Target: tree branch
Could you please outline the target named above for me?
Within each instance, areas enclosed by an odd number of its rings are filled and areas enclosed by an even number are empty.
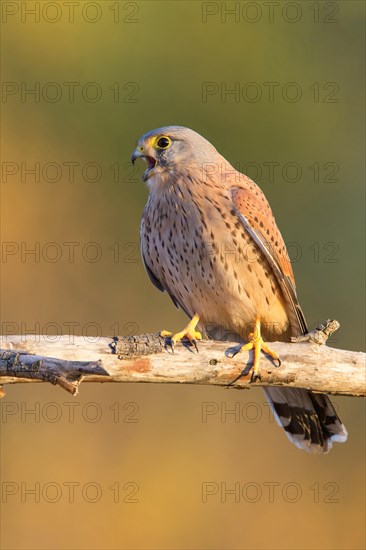
[[[365,353],[330,348],[325,345],[327,337],[339,327],[338,321],[328,321],[306,336],[294,339],[293,343],[272,342],[270,347],[281,356],[282,365],[278,368],[268,359],[262,357],[260,373],[261,379],[251,384],[249,374],[253,356],[244,353],[233,356],[240,346],[236,343],[211,341],[199,342],[199,354],[187,343],[177,347],[173,356],[168,342],[158,334],[148,334],[131,337],[100,338],[94,343],[83,337],[67,336],[57,337],[34,335],[0,336],[0,383],[48,382],[58,385],[73,394],[77,394],[79,385],[82,380],[90,382],[138,382],[199,384],[248,388],[255,386],[282,386],[303,388],[322,393],[357,396],[366,396]]]

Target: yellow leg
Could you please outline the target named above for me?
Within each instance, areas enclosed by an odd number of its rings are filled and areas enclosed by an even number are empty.
[[[197,325],[199,321],[199,317],[196,313],[191,321],[187,325],[183,330],[173,335],[173,333],[169,331],[164,330],[159,333],[163,337],[171,337],[171,346],[174,353],[174,348],[177,342],[182,340],[183,338],[187,338],[195,347],[195,348],[198,353],[197,340],[202,340],[202,336],[201,333],[195,330]]]
[[[281,363],[279,356],[265,344],[261,335],[261,327],[260,320],[257,318],[254,329],[254,332],[249,334],[250,342],[242,346],[239,352],[248,351],[254,349],[254,360],[253,364],[252,369],[251,381],[255,381],[259,376],[260,352],[262,351],[271,357],[274,361],[278,361],[280,367]]]

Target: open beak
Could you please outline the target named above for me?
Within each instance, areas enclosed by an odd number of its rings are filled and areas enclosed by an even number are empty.
[[[133,153],[131,159],[132,164],[134,164],[136,160],[136,159],[140,158],[144,159],[147,164],[147,168],[143,176],[143,180],[146,181],[154,174],[154,168],[156,167],[157,161],[151,156],[146,153],[142,147],[137,147]]]

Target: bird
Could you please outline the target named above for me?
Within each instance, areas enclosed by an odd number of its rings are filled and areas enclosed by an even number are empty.
[[[264,352],[279,365],[280,359],[267,343],[273,341],[290,341],[291,337],[308,333],[306,321],[297,297],[294,276],[287,250],[268,201],[259,186],[247,176],[237,171],[202,135],[186,127],[173,125],[155,129],[144,134],[138,141],[131,159],[133,165],[139,157],[148,164],[143,176],[149,191],[141,222],[140,241],[143,264],[152,283],[162,292],[166,291],[175,305],[183,310],[190,320],[183,330],[174,334],[169,331],[161,331],[162,336],[171,336],[172,347],[186,337],[194,346],[203,336],[220,340],[232,340],[234,336],[240,344],[240,352],[254,350],[251,381],[260,376],[260,352]],[[282,387],[264,387],[265,394],[277,422],[284,430],[289,439],[299,448],[314,454],[327,453],[332,447],[332,442],[346,442],[347,432],[327,395],[317,394],[305,389]]]

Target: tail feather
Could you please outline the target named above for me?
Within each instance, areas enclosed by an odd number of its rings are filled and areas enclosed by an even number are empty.
[[[347,431],[338,416],[328,396],[321,394],[316,394],[306,389],[282,387],[264,387],[265,394],[277,422],[284,430],[289,440],[299,448],[315,454],[326,453],[332,448],[333,442],[345,442],[348,436]],[[242,342],[244,337],[234,333],[230,333],[222,327],[207,325],[202,328],[205,336],[218,340],[234,340]],[[296,325],[291,325],[291,331],[294,336],[306,333],[306,325],[303,317],[304,328]],[[279,337],[282,341],[288,339]]]
[[[269,387],[264,389],[265,393],[273,412],[275,418],[279,425],[283,427],[288,438],[299,448],[311,453],[327,453],[332,447],[333,441],[340,442],[345,442],[348,434],[344,426],[338,417],[328,396],[320,394],[315,394],[307,390],[294,388]]]

